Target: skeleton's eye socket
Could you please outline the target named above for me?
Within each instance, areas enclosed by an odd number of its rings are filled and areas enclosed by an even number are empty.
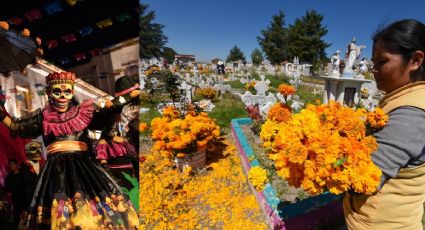
[[[65,95],[68,96],[72,94],[72,90],[71,89],[67,89],[66,91],[65,89]]]
[[[60,95],[62,91],[61,90],[61,89],[56,88],[52,90],[52,94],[58,96]]]
[[[37,151],[39,149],[37,147],[33,146],[30,148],[30,151]]]

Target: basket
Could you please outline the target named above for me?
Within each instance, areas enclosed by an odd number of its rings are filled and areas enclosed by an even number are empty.
[[[185,167],[189,166],[194,170],[203,169],[201,168],[205,167],[206,161],[206,150],[205,148],[197,151],[182,158],[178,158],[176,157],[174,161],[176,166],[181,173]]]

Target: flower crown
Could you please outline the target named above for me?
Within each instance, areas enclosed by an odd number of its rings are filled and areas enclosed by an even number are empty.
[[[55,73],[51,73],[47,76],[46,77],[46,82],[47,86],[49,86],[57,84],[69,84],[73,85],[75,81],[75,74],[71,72],[63,72],[57,73],[59,72],[53,72]]]

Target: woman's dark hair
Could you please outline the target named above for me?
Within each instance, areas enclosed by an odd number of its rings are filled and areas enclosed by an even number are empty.
[[[407,63],[411,58],[414,52],[419,50],[425,52],[425,25],[421,22],[417,20],[413,19],[406,19],[397,21],[379,30],[374,34],[372,38],[375,45],[378,41],[391,53],[398,54],[402,55],[404,63]],[[414,78],[422,78],[422,80],[425,80],[425,60],[419,70],[415,74]]]

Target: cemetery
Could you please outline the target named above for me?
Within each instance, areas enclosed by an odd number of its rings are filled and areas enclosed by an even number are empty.
[[[423,139],[418,139],[425,130],[424,102],[417,99],[425,96],[424,39],[425,25],[416,19],[402,19],[380,23],[368,19],[382,14],[370,14],[375,6],[362,8],[362,13],[369,12],[367,19],[358,16],[358,11],[352,10],[354,6],[320,3],[322,14],[315,10],[317,3],[302,3],[311,7],[300,17],[295,16],[301,3],[272,3],[278,10],[265,27],[263,19],[271,12],[257,10],[260,5],[244,4],[225,4],[222,16],[213,19],[204,13],[179,21],[180,17],[167,21],[167,26],[189,28],[183,33],[169,30],[173,48],[165,46],[169,37],[162,35],[163,25],[152,23],[150,33],[145,33],[147,44],[142,44],[141,83],[144,97],[140,111],[141,144],[140,183],[142,193],[140,214],[142,226],[149,229],[286,229],[290,230],[401,229],[424,229],[425,163]],[[146,16],[152,20],[154,16],[152,12]],[[231,18],[226,16],[226,12],[233,12]]]
[[[155,188],[152,193],[144,194],[140,201],[142,206],[148,207],[141,211],[142,218],[147,218],[143,226],[149,228],[226,228],[245,227],[259,229],[339,229],[344,226],[341,191],[330,182],[325,185],[321,182],[313,187],[302,184],[282,173],[282,161],[276,157],[274,137],[287,120],[296,118],[303,122],[312,122],[296,116],[316,108],[337,112],[346,108],[351,111],[360,111],[371,114],[381,96],[371,80],[365,78],[366,71],[359,72],[359,61],[349,76],[330,63],[318,76],[311,76],[308,64],[300,64],[297,57],[291,62],[287,62],[280,66],[273,66],[267,63],[260,66],[237,63],[225,63],[231,67],[238,65],[233,72],[219,73],[219,68],[212,69],[211,65],[191,63],[185,69],[170,67],[171,71],[156,67],[148,69],[141,74],[143,96],[140,120],[142,147],[140,188]],[[346,162],[348,156],[338,161]],[[332,108],[324,106],[330,103]]]

